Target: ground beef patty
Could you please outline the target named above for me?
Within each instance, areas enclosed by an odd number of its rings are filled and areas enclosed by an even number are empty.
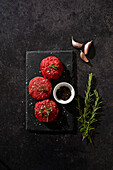
[[[58,106],[57,105],[54,101],[47,99],[40,102],[37,102],[35,105],[34,111],[35,109],[35,115],[39,121],[44,122],[53,122],[56,118],[59,112]]]
[[[45,78],[52,79],[58,79],[61,75],[63,71],[63,66],[61,62],[57,57],[53,56],[50,56],[42,60],[40,67],[42,74]]]
[[[36,77],[32,79],[29,83],[29,93],[33,98],[37,100],[41,100],[49,97],[51,93],[52,89],[52,85],[49,80],[42,77]]]

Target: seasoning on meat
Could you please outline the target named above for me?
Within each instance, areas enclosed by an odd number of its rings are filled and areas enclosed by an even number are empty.
[[[48,99],[41,101],[36,103],[35,106],[34,111],[35,109],[35,115],[40,122],[52,122],[57,118],[59,111],[57,104],[53,101]]]
[[[32,79],[29,83],[29,93],[34,99],[38,100],[42,100],[48,98],[50,96],[52,89],[52,85],[50,81],[49,80],[42,77],[36,77]]]
[[[42,74],[45,78],[52,79],[58,79],[61,75],[63,71],[63,66],[60,60],[58,60],[60,59],[54,56],[50,56],[42,60],[41,65],[40,63],[40,67]]]

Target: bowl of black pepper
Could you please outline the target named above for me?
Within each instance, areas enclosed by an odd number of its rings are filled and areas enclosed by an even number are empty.
[[[54,99],[59,103],[63,104],[67,104],[71,102],[74,98],[75,94],[75,91],[72,85],[66,82],[62,82],[58,84],[54,87],[53,93]]]

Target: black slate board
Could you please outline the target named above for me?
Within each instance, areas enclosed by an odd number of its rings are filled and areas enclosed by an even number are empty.
[[[59,79],[51,81],[53,88],[58,83],[63,81],[68,82],[74,86],[74,88],[76,87],[75,82],[75,76],[74,75],[76,67],[75,62],[76,59],[74,55],[73,51],[29,51],[27,52],[26,53],[26,129],[28,130],[32,130],[41,133],[57,132],[62,133],[70,132],[74,132],[75,126],[75,105],[74,101],[69,104],[65,105],[62,105],[56,102],[58,104],[59,110],[59,114],[57,118],[54,122],[49,123],[45,123],[39,122],[37,118],[35,117],[34,112],[35,103],[38,101],[34,99],[29,95],[28,89],[29,81],[33,78],[37,76],[42,76],[40,69],[40,64],[42,59],[50,55],[55,56],[59,58],[63,64],[63,73]],[[50,99],[54,100],[53,95],[52,93],[49,99]]]

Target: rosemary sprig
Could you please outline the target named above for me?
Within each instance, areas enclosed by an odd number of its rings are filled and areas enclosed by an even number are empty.
[[[57,68],[56,64],[55,66],[56,63],[54,63],[48,66],[56,70]]]
[[[44,92],[48,92],[48,90],[43,88],[38,87],[37,90],[39,90]]]
[[[87,88],[87,91],[85,92],[84,107],[83,109],[81,108],[80,101],[79,97],[76,98],[78,107],[77,108],[79,112],[79,117],[78,115],[77,120],[81,123],[80,130],[80,131],[82,135],[82,140],[83,140],[87,138],[90,142],[91,144],[92,142],[92,138],[91,140],[92,133],[95,128],[94,127],[94,123],[99,120],[97,120],[96,115],[98,114],[97,110],[101,108],[101,105],[100,105],[102,102],[101,103],[99,95],[97,91],[98,90],[93,90],[93,92],[91,92],[91,87],[92,77],[95,76],[91,73],[90,72],[89,76]]]
[[[48,72],[50,73],[51,72],[51,68],[49,68]]]
[[[43,114],[43,110],[41,109],[40,108],[39,114],[43,115],[41,114]]]
[[[41,88],[41,91],[46,92],[48,92],[48,90],[43,88],[42,90]]]
[[[47,118],[47,122],[48,122],[48,118],[51,111],[52,111],[52,107],[47,108],[45,105],[45,109],[40,109],[39,114],[42,114],[42,116],[45,111],[46,115],[43,115]]]
[[[47,108],[45,105],[45,110],[47,114],[48,116],[52,110],[52,107]]]

